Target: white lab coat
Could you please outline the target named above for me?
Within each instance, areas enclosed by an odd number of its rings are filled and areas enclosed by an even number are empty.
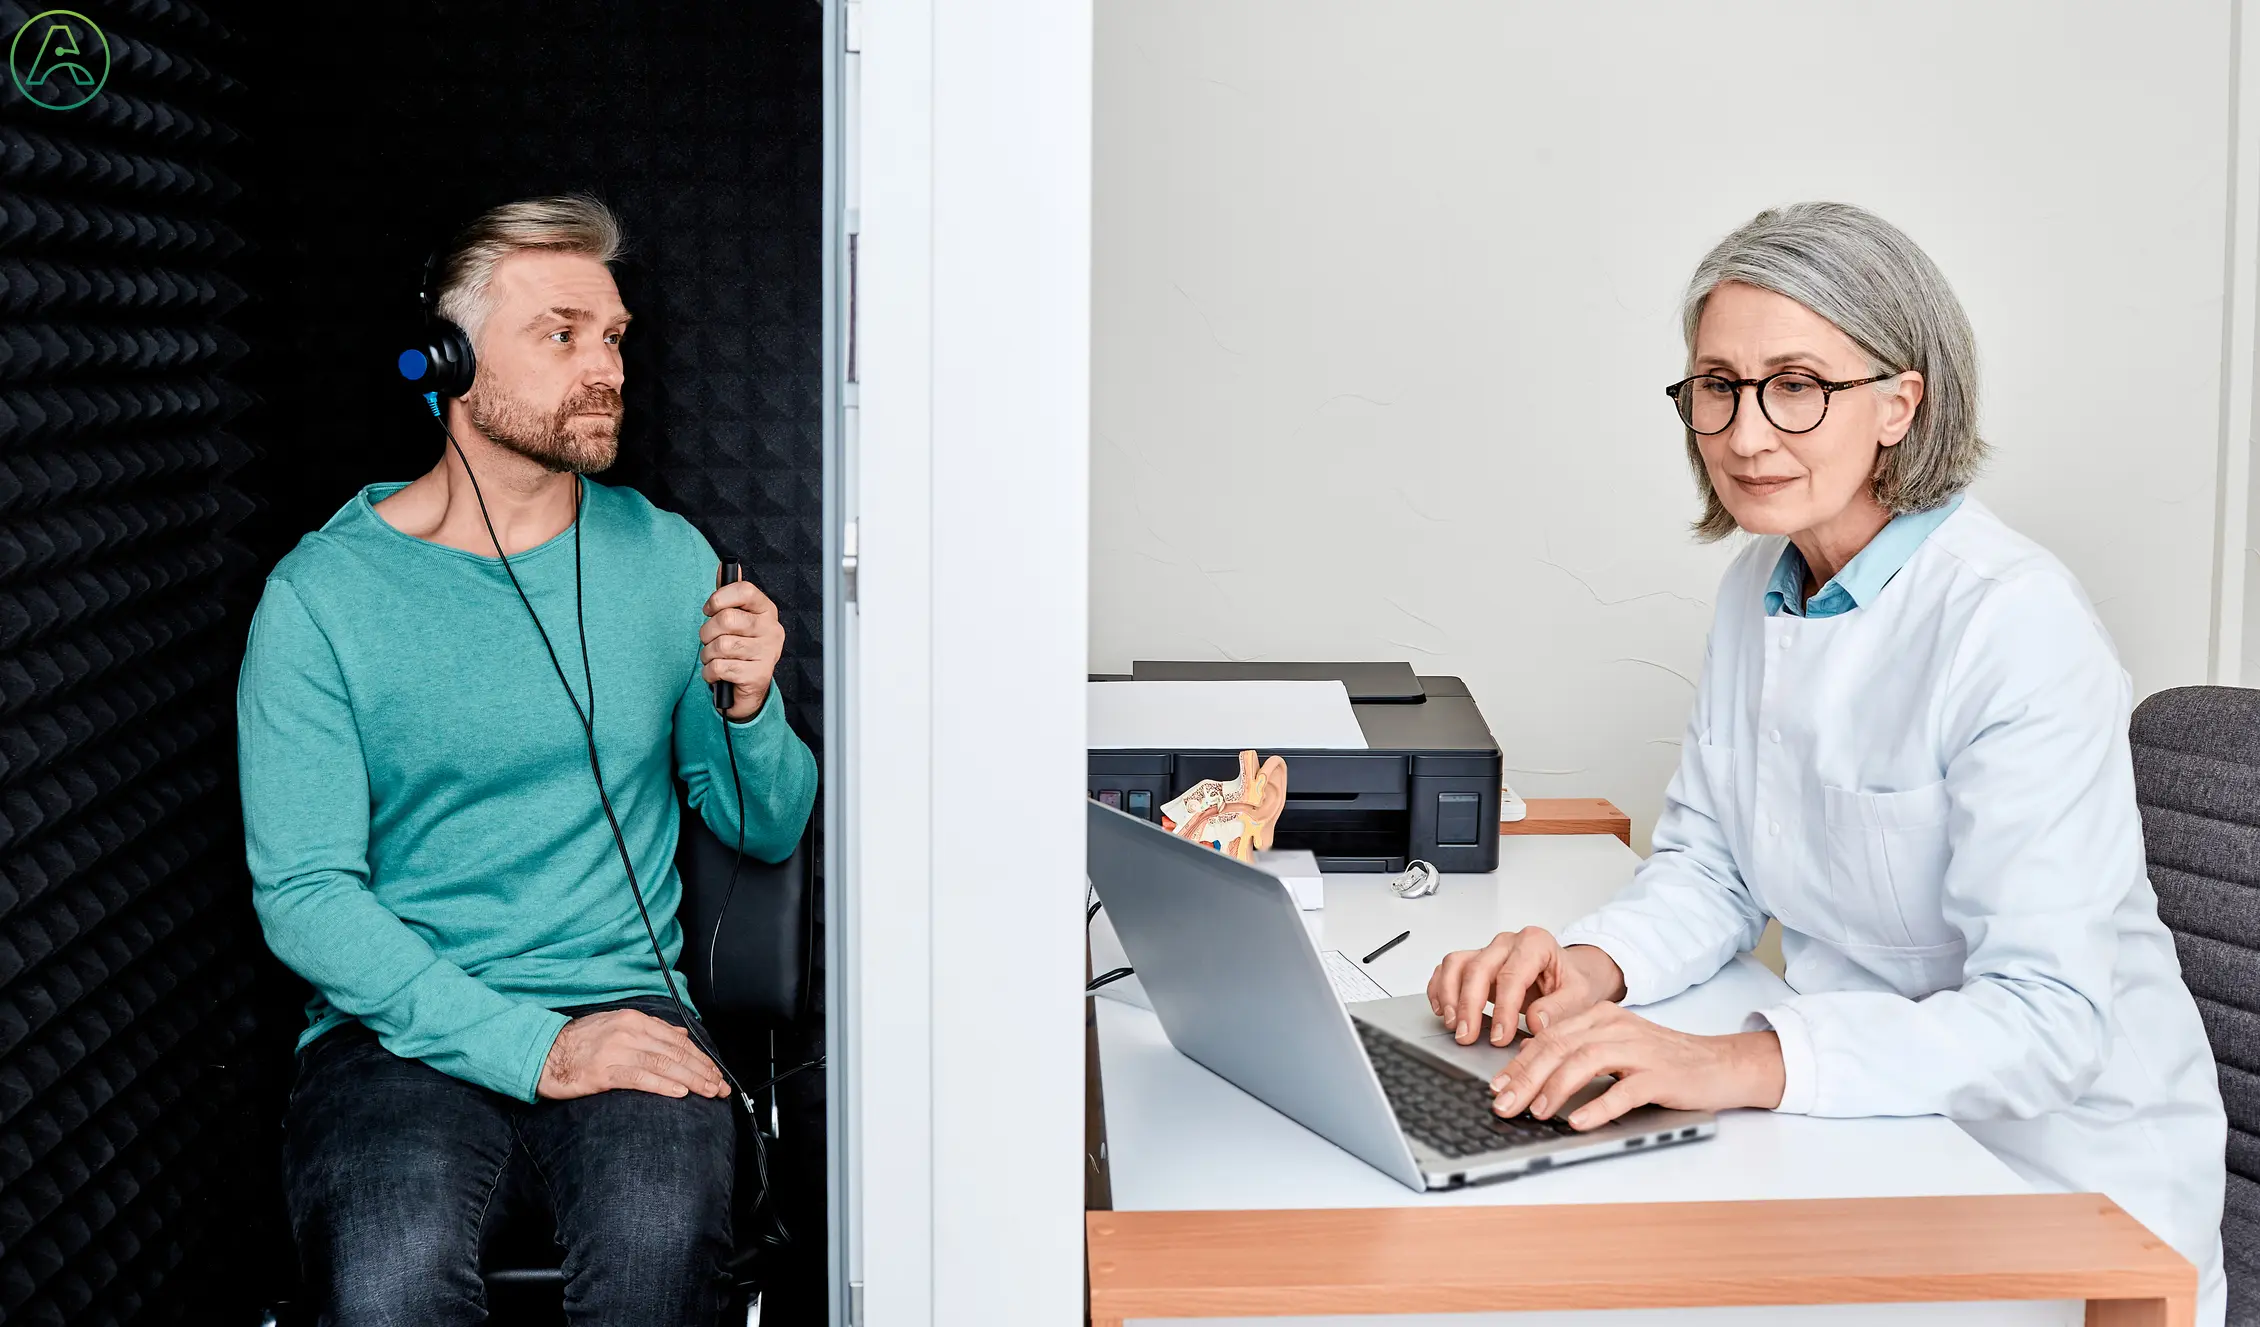
[[[1653,852],[1621,896],[1559,937],[1606,950],[1624,971],[1628,1005],[1659,1001],[1709,977],[1778,918],[1791,997],[1751,1020],[1778,1032],[1787,1080],[1780,1110],[1822,1116],[1945,1114],[2037,1186],[2107,1194],[2200,1268],[2199,1324],[2221,1324],[2226,1307],[2220,1238],[2226,1123],[2212,1055],[2148,879],[2128,748],[2131,684],[2078,582],[2054,557],[1966,499],[1870,603],[1826,619],[1764,614],[1763,595],[1785,540],[1757,538],[1726,571],[1680,764],[1653,835]]]

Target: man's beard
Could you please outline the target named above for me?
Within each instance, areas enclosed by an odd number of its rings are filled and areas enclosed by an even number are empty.
[[[553,414],[545,415],[535,406],[518,398],[489,392],[476,385],[466,399],[473,425],[491,441],[556,473],[594,474],[606,470],[617,457],[619,425],[625,406],[618,390],[594,385],[570,395]]]

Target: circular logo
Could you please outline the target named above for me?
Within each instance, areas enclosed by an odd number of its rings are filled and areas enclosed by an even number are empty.
[[[110,53],[105,35],[93,21],[74,11],[55,9],[36,14],[19,28],[10,47],[10,71],[16,88],[30,101],[46,109],[69,110],[86,104],[103,88],[110,71]]]

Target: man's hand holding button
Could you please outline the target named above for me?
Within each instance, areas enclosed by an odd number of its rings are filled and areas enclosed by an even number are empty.
[[[700,630],[702,674],[705,683],[730,682],[734,688],[733,703],[724,713],[733,722],[745,722],[758,713],[766,701],[786,639],[775,603],[751,581],[740,580],[719,587],[705,603],[707,619]]]

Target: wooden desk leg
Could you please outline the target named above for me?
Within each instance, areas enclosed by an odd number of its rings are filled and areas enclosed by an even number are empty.
[[[2193,1298],[2173,1297],[2161,1299],[2127,1300],[2088,1300],[2086,1306],[2085,1327],[2194,1327],[2195,1306]]]

